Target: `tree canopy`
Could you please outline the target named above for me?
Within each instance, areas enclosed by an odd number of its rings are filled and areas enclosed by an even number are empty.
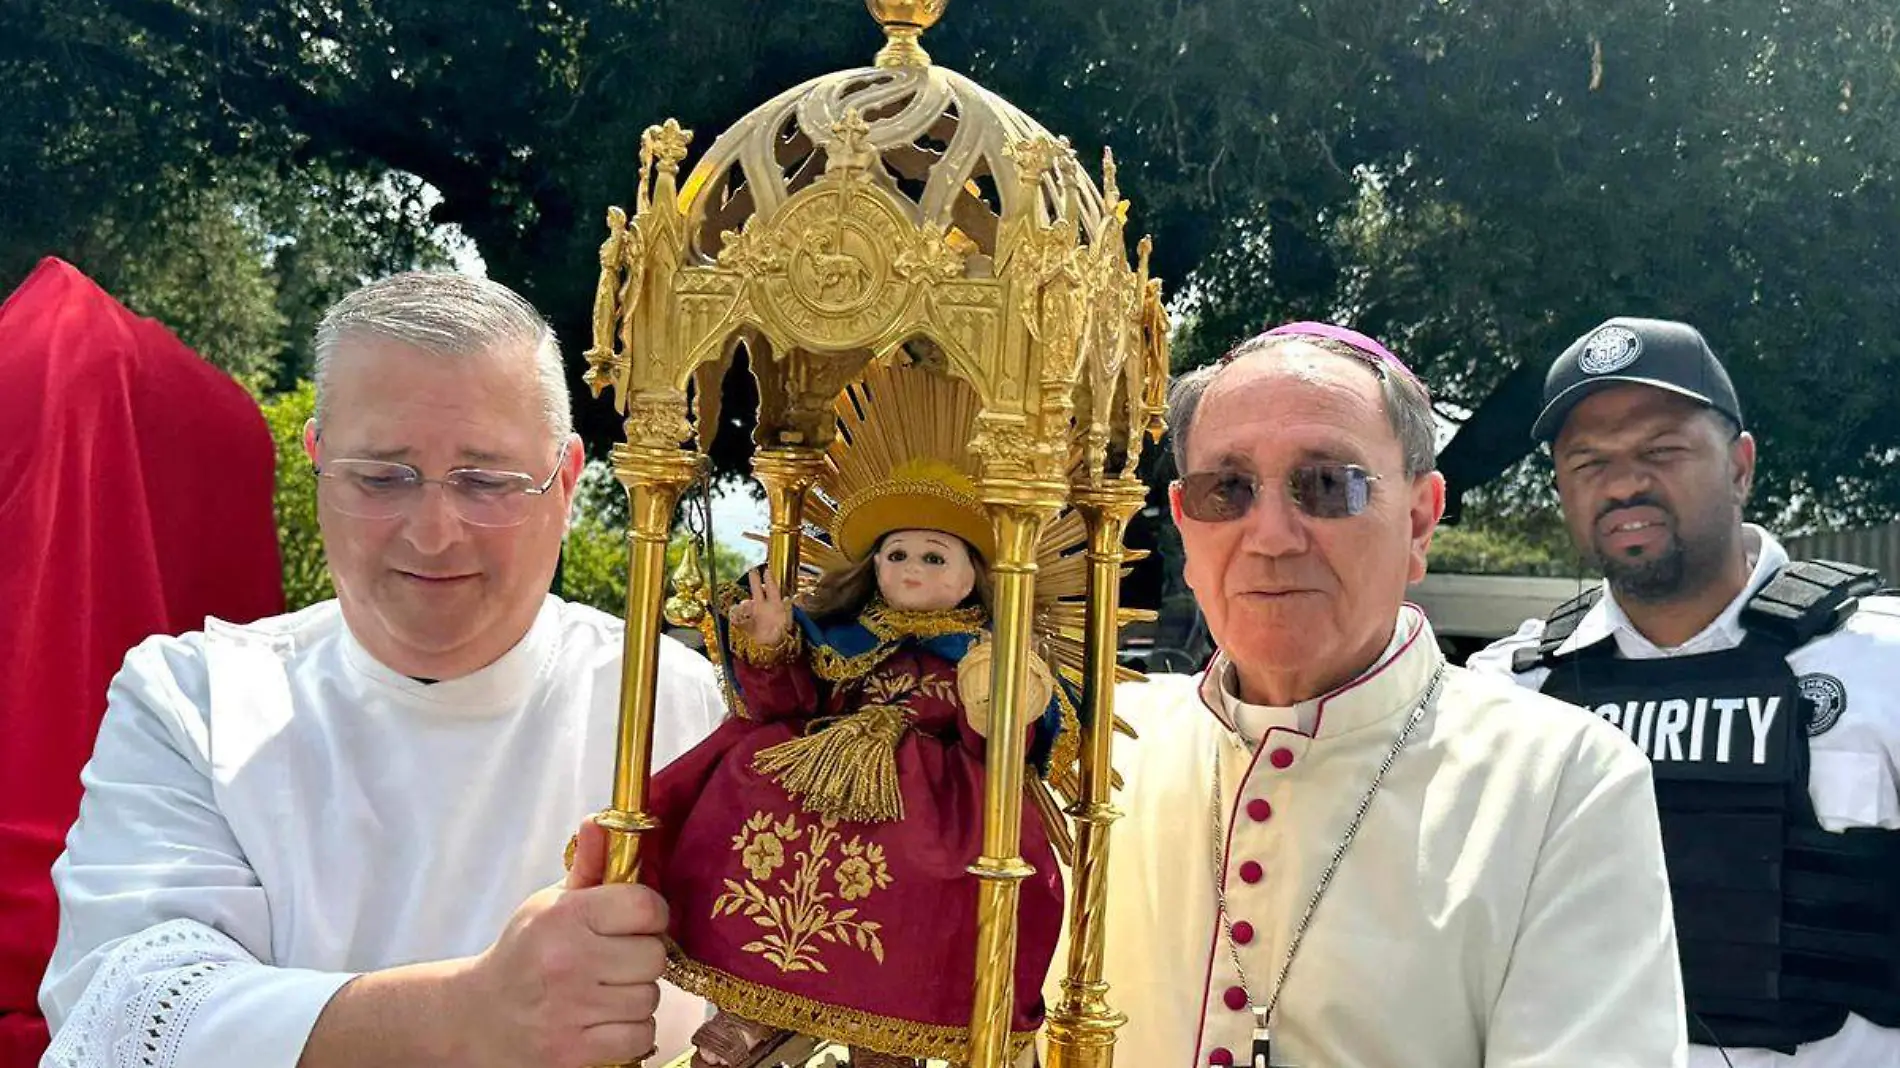
[[[1093,157],[1108,143],[1181,312],[1177,370],[1207,359],[1269,320],[1344,319],[1388,341],[1426,375],[1457,431],[1440,457],[1455,494],[1505,512],[1539,500],[1541,476],[1521,462],[1544,368],[1569,341],[1611,314],[1657,314],[1698,324],[1730,366],[1763,449],[1757,509],[1790,525],[1878,520],[1900,512],[1900,421],[1886,417],[1900,360],[1895,167],[1900,12],[1870,0],[1521,0],[1170,0],[957,2],[924,41],[935,57],[1001,92]],[[313,312],[356,279],[414,261],[444,262],[440,226],[454,224],[475,243],[491,275],[523,292],[557,322],[577,378],[604,206],[631,199],[638,132],[670,115],[698,131],[696,148],[768,97],[814,74],[868,62],[878,36],[856,0],[609,0],[458,4],[434,0],[14,0],[0,21],[0,284],[46,253],[66,254],[227,366],[281,388],[294,384]],[[617,432],[605,404],[582,403],[582,430],[597,449]],[[733,470],[745,436],[723,433],[716,460]]]

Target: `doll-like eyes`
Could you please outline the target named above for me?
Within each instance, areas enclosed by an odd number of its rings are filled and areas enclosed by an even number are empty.
[[[933,566],[944,566],[947,562],[947,558],[937,551],[926,551],[921,557],[924,563]],[[908,553],[902,549],[894,549],[886,554],[885,558],[888,563],[896,564],[905,562],[908,558]]]

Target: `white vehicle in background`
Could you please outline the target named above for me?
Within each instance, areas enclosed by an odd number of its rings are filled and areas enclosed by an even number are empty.
[[[1597,581],[1596,576],[1546,577],[1467,574],[1429,572],[1423,581],[1410,587],[1407,597],[1424,611],[1447,656],[1461,665],[1472,653],[1516,631],[1526,619],[1541,618]]]

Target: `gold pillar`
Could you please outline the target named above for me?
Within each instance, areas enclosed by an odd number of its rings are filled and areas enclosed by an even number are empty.
[[[1030,711],[1023,708],[1033,614],[1036,546],[1045,516],[1063,501],[1062,487],[1031,483],[989,483],[983,487],[996,533],[997,557],[992,565],[994,666],[991,711],[987,742],[983,853],[969,870],[980,878],[975,990],[971,1035],[971,1068],[1008,1068],[1020,882],[1035,872],[1020,855],[1020,822],[1024,788],[1025,728]]]
[[[651,764],[665,557],[675,509],[684,489],[698,478],[705,462],[698,453],[619,444],[611,451],[615,477],[626,489],[630,501],[629,574],[621,683],[621,705],[611,807],[595,818],[610,833],[606,883],[631,883],[637,878],[639,835],[658,825],[645,809]]]
[[[803,528],[806,493],[824,470],[824,449],[807,446],[778,446],[758,450],[752,462],[753,473],[766,489],[770,518],[767,562],[770,574],[776,577],[785,596],[790,598],[796,595],[800,537]]]
[[[1102,489],[1078,492],[1072,500],[1087,522],[1089,534],[1084,703],[1088,720],[1082,751],[1079,799],[1070,811],[1077,819],[1076,857],[1070,910],[1067,971],[1061,986],[1061,997],[1048,1016],[1048,1068],[1112,1068],[1116,1030],[1127,1018],[1108,1004],[1109,986],[1102,980],[1106,937],[1105,915],[1110,826],[1120,814],[1111,804],[1112,762],[1120,574],[1125,555],[1123,540],[1127,520],[1145,503],[1146,486],[1118,482]]]

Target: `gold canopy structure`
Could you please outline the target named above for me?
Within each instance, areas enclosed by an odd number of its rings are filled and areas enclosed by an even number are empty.
[[[666,546],[677,502],[706,466],[702,451],[716,429],[721,381],[743,346],[760,395],[752,471],[768,491],[768,565],[786,589],[795,589],[807,498],[839,426],[833,402],[874,363],[899,359],[963,381],[977,394],[976,434],[968,444],[995,535],[993,681],[982,852],[970,871],[982,881],[969,1068],[1006,1065],[1019,881],[1031,873],[1020,855],[1028,668],[1040,532],[1055,514],[1070,507],[1086,522],[1088,583],[1084,611],[1060,621],[1084,641],[1083,690],[1087,730],[1080,749],[1068,970],[1048,1023],[1050,1064],[1064,1068],[1110,1066],[1118,1015],[1100,978],[1111,781],[1109,768],[1124,526],[1146,497],[1135,471],[1145,437],[1159,440],[1167,367],[1167,323],[1144,239],[1131,266],[1113,160],[1105,155],[1099,189],[1068,146],[1012,105],[963,76],[933,65],[919,42],[948,0],[866,0],[888,38],[873,66],[822,76],[777,96],[726,131],[680,181],[693,135],[673,119],[647,129],[641,141],[634,213],[609,207],[586,379],[596,394],[611,390],[626,430],[611,462],[631,501],[630,566],[620,732],[612,805],[599,819],[611,834],[609,880],[635,879],[639,835],[655,825],[646,809]]]

